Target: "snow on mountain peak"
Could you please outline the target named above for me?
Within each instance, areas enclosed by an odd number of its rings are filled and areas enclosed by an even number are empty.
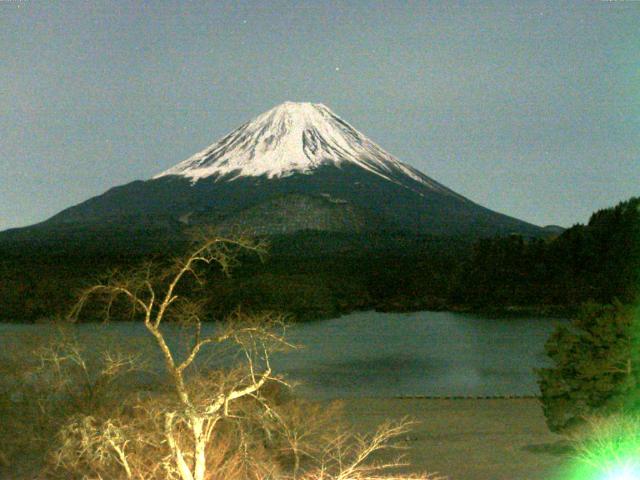
[[[296,173],[309,174],[320,165],[351,163],[398,184],[398,174],[408,176],[413,180],[437,190],[451,191],[397,160],[336,115],[322,103],[284,102],[236,129],[214,144],[153,178],[174,175],[188,177],[194,182],[210,176],[228,181],[243,177],[266,176],[270,178],[285,177]]]

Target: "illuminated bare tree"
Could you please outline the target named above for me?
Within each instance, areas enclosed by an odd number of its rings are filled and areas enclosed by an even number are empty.
[[[188,299],[189,290],[184,284],[191,280],[203,286],[205,276],[199,267],[217,266],[227,274],[235,264],[240,253],[246,251],[263,254],[266,246],[244,237],[226,238],[209,233],[201,237],[191,253],[180,259],[167,271],[158,275],[151,264],[126,275],[112,274],[108,279],[85,290],[70,317],[75,320],[91,298],[102,297],[106,302],[108,314],[120,298],[127,298],[135,314],[142,317],[143,323],[161,354],[174,396],[173,403],[162,403],[152,396],[136,407],[146,413],[152,424],[160,425],[162,441],[145,439],[141,443],[139,433],[147,430],[110,419],[98,421],[90,416],[72,420],[63,432],[68,448],[59,450],[57,465],[65,465],[80,461],[76,453],[80,451],[85,465],[109,464],[127,478],[161,478],[185,480],[201,480],[219,478],[318,480],[359,480],[379,478],[411,478],[395,476],[378,476],[388,467],[398,467],[400,462],[367,467],[365,460],[375,452],[385,447],[390,439],[406,431],[407,424],[386,425],[372,437],[357,437],[337,433],[322,440],[317,434],[306,435],[304,425],[291,422],[286,413],[270,403],[262,393],[266,385],[284,381],[272,373],[270,354],[292,346],[285,340],[285,325],[281,315],[245,315],[237,313],[207,334],[203,332],[203,303]],[[279,434],[284,450],[293,455],[293,473],[288,473],[276,465],[252,466],[251,473],[238,467],[241,461],[226,467],[218,461],[224,448],[218,436],[217,453],[211,450],[212,439],[225,420],[239,419],[243,414],[241,405],[249,399],[262,410],[256,417],[266,439]],[[229,344],[242,359],[242,367],[225,371],[207,371],[205,376],[194,374],[205,351],[221,355],[221,346]],[[137,434],[137,443],[168,452],[154,462],[140,462],[130,445]],[[167,322],[178,323],[187,334],[185,347],[176,347],[168,336]],[[256,442],[240,439],[235,450],[255,448]],[[240,456],[242,452],[236,451],[230,454]],[[321,440],[322,445],[310,445]]]
[[[162,355],[180,406],[178,410],[165,412],[164,429],[176,472],[181,480],[204,480],[207,468],[205,448],[217,424],[229,411],[230,403],[247,396],[255,396],[268,380],[275,380],[269,361],[269,353],[285,345],[282,318],[270,316],[240,318],[235,322],[228,322],[224,328],[211,335],[202,335],[201,304],[180,295],[177,290],[188,275],[200,283],[204,281],[197,267],[202,264],[218,264],[226,274],[233,265],[240,250],[247,250],[262,254],[265,246],[246,238],[225,238],[211,236],[203,239],[191,253],[176,262],[171,270],[158,278],[153,276],[151,265],[129,275],[113,275],[107,281],[87,288],[71,315],[76,318],[88,300],[95,295],[107,296],[109,306],[120,296],[127,298],[137,312],[142,314],[145,328],[153,337]],[[220,344],[229,341],[235,342],[244,354],[248,368],[248,374],[236,378],[214,395],[195,399],[185,379],[186,370],[193,365],[198,355],[207,345]],[[187,325],[191,334],[190,345],[185,354],[181,355],[171,348],[162,328],[163,321],[169,319]],[[178,441],[175,429],[176,422],[184,422],[192,433],[191,446]]]

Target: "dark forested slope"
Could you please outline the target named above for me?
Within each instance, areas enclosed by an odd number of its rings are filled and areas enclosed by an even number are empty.
[[[587,300],[607,304],[615,299],[628,303],[636,297],[640,283],[640,198],[634,198],[595,213],[586,225],[576,225],[557,236],[544,239],[514,235],[479,240],[391,231],[358,233],[307,231],[269,237],[270,254],[265,264],[248,256],[229,279],[213,273],[209,310],[213,319],[239,306],[251,310],[268,309],[289,312],[299,319],[329,317],[357,309],[404,310],[437,309],[502,310],[521,309],[574,309]],[[144,260],[167,262],[187,246],[186,239],[176,235],[180,225],[168,225],[163,228],[139,229],[135,242],[131,242],[131,232],[101,227],[89,233],[89,243],[72,236],[33,235],[23,238],[18,236],[0,242],[0,321],[32,321],[66,312],[73,301],[75,292],[106,270],[114,268],[126,269]]]

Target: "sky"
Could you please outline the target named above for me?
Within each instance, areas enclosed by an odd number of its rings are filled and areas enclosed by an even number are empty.
[[[640,1],[465,2],[352,1],[174,2],[0,0],[0,230],[32,224],[118,185],[149,178],[210,145],[242,123],[286,100],[323,103],[394,156],[483,206],[540,225],[585,223],[592,212],[640,194]]]

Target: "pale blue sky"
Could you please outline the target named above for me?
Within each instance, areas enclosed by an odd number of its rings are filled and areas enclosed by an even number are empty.
[[[585,222],[591,212],[640,193],[640,2],[623,1],[537,2],[363,2],[297,1],[244,2],[0,1],[0,229],[31,224],[114,186],[154,175],[207,146],[243,122],[285,100],[322,102],[396,157],[484,206],[538,224]]]

